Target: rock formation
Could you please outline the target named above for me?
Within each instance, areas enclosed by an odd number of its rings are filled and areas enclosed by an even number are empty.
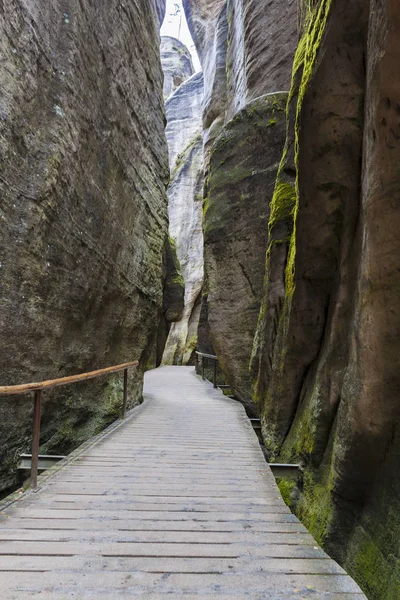
[[[285,112],[287,93],[266,94],[249,103],[222,129],[211,150],[208,177],[205,192],[204,220],[205,268],[207,276],[208,304],[208,319],[213,347],[226,378],[237,396],[241,399],[251,412],[256,412],[252,400],[249,366],[255,330],[262,298],[267,240],[268,236],[269,200],[272,196],[286,131]]]
[[[400,375],[398,349],[400,318],[397,307],[400,291],[399,258],[400,138],[400,9],[395,0],[346,1],[316,0],[299,4],[292,2],[237,0],[184,0],[189,24],[204,68],[206,97],[204,119],[207,177],[204,218],[206,291],[209,301],[203,308],[202,336],[208,330],[228,381],[245,402],[254,401],[261,413],[263,437],[271,460],[303,463],[303,478],[297,485],[283,480],[280,487],[288,503],[330,553],[344,565],[373,600],[400,600],[400,506],[399,469]],[[253,98],[290,88],[286,113],[286,139],[277,170],[278,139],[274,144],[260,123],[268,124],[267,113],[257,115],[260,132],[255,142],[254,120],[249,118]],[[256,171],[264,165],[263,196],[257,178],[246,180],[246,170],[252,171],[253,163]],[[249,288],[261,304],[255,328],[256,300],[251,307]],[[264,288],[258,287],[265,265]],[[246,246],[242,240],[241,229],[248,234]],[[269,164],[274,191],[266,172]],[[275,130],[284,131],[279,118]],[[297,29],[302,35],[297,45]],[[267,221],[263,230],[260,217]]]
[[[268,233],[269,208],[286,134],[285,111],[288,90],[290,86],[291,67],[297,39],[297,6],[295,2],[265,4],[247,1],[216,2],[185,0],[188,21],[204,68],[205,92],[203,120],[205,148],[206,181],[204,214],[206,295],[207,305],[202,312],[207,315],[211,341],[227,381],[252,414],[258,411],[252,397],[249,364],[262,296]],[[275,46],[282,39],[282,51],[277,55]],[[202,332],[207,328],[201,322]],[[281,30],[284,21],[285,33]]]
[[[160,49],[161,59],[164,76],[164,82],[163,91],[165,100],[188,78],[194,73],[194,71],[191,54],[185,45],[174,37],[164,36],[161,39],[161,45]]]
[[[197,341],[197,328],[199,319],[201,291],[203,282],[202,194],[203,178],[202,108],[203,90],[203,73],[196,73],[180,85],[166,101],[167,126],[166,131],[170,158],[171,178],[168,194],[169,230],[175,247],[185,285],[184,307],[182,316],[171,325],[163,357],[163,364],[185,364],[190,361]]]
[[[136,2],[79,3],[31,0],[7,0],[0,11],[1,47],[0,87],[1,215],[1,341],[0,360],[3,385],[53,378],[138,359],[141,365],[130,373],[130,405],[140,400],[142,376],[146,365],[154,364],[157,329],[163,301],[163,251],[167,234],[167,202],[165,187],[168,180],[167,150],[164,132],[162,86],[158,29],[163,16],[163,1],[143,0]],[[65,453],[117,417],[121,404],[120,375],[44,394],[42,437],[44,451]],[[0,489],[12,485],[20,451],[29,451],[31,428],[31,398],[0,398],[1,430],[1,458]]]
[[[282,484],[289,502],[311,530],[355,577],[370,598],[382,600],[400,598],[400,554],[398,546],[400,505],[398,481],[399,457],[399,361],[396,348],[400,319],[394,307],[400,291],[400,281],[396,258],[400,249],[396,233],[399,219],[397,206],[400,189],[398,165],[400,149],[399,122],[399,46],[400,14],[394,2],[369,3],[361,1],[351,3],[318,1],[306,17],[304,33],[295,58],[287,146],[273,200],[278,216],[270,223],[271,235],[267,266],[265,296],[254,353],[255,392],[263,414],[263,432],[270,454],[278,460],[303,461],[305,472],[302,486],[294,489]]]

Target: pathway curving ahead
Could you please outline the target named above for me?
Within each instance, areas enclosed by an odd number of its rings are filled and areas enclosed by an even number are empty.
[[[125,422],[77,456],[42,485],[39,493],[29,493],[2,513],[0,519],[0,600],[37,598],[41,600],[142,598],[148,600],[243,600],[361,600],[365,597],[351,578],[325,554],[284,504],[243,408],[197,377],[191,367],[163,367],[145,374],[145,402]]]

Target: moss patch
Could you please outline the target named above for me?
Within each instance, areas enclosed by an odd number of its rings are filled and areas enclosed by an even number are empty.
[[[296,482],[292,480],[283,479],[278,480],[278,487],[285,503],[291,508],[293,503],[292,500],[292,494],[296,488]]]
[[[385,556],[370,535],[361,527],[357,527],[355,531],[350,544],[346,566],[355,578],[368,597],[381,600],[400,600],[400,561],[395,556],[390,554],[390,547],[389,550],[389,557]]]
[[[275,189],[273,198],[271,204],[271,210],[269,224],[270,234],[276,224],[281,221],[292,217],[296,199],[296,194],[294,186],[292,184],[278,180]]]

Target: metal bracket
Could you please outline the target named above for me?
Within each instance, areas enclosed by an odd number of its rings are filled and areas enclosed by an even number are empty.
[[[59,455],[38,455],[38,470],[43,471],[48,469],[52,467],[56,464],[61,460],[65,458],[65,456]],[[21,461],[18,466],[18,470],[31,470],[32,454],[21,454],[20,457]]]

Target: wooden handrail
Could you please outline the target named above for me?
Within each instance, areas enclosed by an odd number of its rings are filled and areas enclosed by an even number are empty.
[[[37,491],[38,464],[40,436],[41,402],[42,391],[52,389],[56,387],[80,382],[117,372],[124,371],[123,392],[123,398],[121,415],[124,419],[126,415],[127,399],[128,375],[128,369],[138,365],[139,361],[134,361],[81,374],[50,380],[34,383],[6,386],[0,386],[0,395],[9,395],[24,394],[34,392],[34,410],[33,421],[32,444],[31,477],[31,486],[34,491]]]
[[[26,384],[7,386],[0,386],[0,395],[15,395],[28,393],[42,390],[51,389],[55,387],[71,384],[95,378],[104,375],[124,370],[131,367],[139,365],[138,361],[134,361],[81,374],[50,380],[35,383],[35,382]]]

